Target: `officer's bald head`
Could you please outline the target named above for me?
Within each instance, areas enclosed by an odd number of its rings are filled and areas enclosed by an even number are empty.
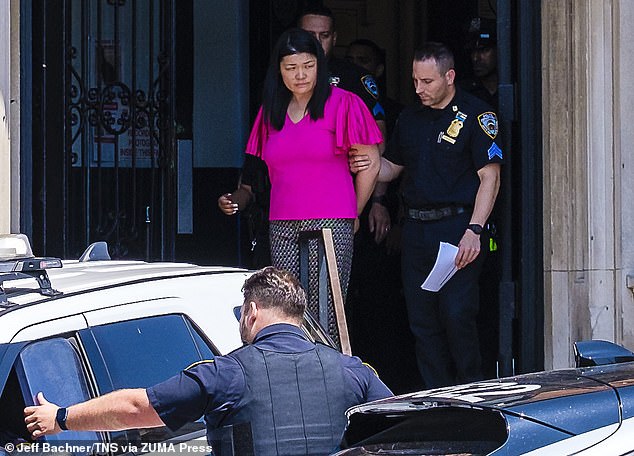
[[[242,288],[245,302],[256,302],[260,308],[273,310],[283,316],[297,321],[297,325],[301,323],[307,303],[307,299],[305,291],[296,277],[287,271],[270,266],[256,272],[246,280]]]

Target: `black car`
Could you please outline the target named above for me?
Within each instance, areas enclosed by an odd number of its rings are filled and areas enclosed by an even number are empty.
[[[603,341],[587,341],[575,344],[577,368],[557,370],[417,392],[362,405],[348,411],[349,423],[339,455],[541,455],[634,455],[634,353],[612,343]]]

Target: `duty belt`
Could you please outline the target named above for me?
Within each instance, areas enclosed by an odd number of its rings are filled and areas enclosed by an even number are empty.
[[[408,209],[408,217],[412,219],[423,221],[433,221],[442,219],[446,217],[452,216],[464,213],[467,209],[463,206],[450,206],[446,207],[437,208],[429,209]]]

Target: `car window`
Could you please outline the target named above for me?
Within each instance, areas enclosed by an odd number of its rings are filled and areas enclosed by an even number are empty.
[[[80,338],[86,350],[100,394],[123,388],[145,388],[165,380],[181,371],[191,364],[204,359],[213,359],[214,354],[210,345],[184,315],[162,315],[119,322],[92,327],[79,333]],[[155,443],[179,436],[199,432],[204,435],[204,425],[200,420],[171,433],[166,427],[111,433],[111,441],[123,448],[134,445],[141,449],[144,443]]]
[[[0,420],[0,436],[3,445],[10,443],[28,442],[30,438],[24,424],[23,407],[36,403],[36,393],[43,392],[48,400],[57,404],[68,406],[87,400],[91,396],[79,353],[69,338],[54,337],[50,339],[38,341],[28,345],[21,350],[18,356],[0,397],[0,406],[2,418]],[[69,453],[76,455],[91,454],[90,450],[81,451],[81,448],[87,448],[94,443],[101,441],[99,434],[94,432],[69,431],[64,433],[45,437],[39,442],[48,442],[52,445],[59,445],[63,442],[72,441],[85,441],[90,443],[84,446],[78,445]]]
[[[89,330],[92,334],[98,353],[88,352],[89,359],[97,356],[101,357],[107,370],[108,380],[97,378],[97,382],[101,392],[124,388],[144,388],[160,382],[174,375],[193,363],[214,356],[210,349],[206,346],[200,337],[196,340],[193,335],[195,331],[182,315],[165,315],[132,320],[94,327]],[[84,340],[84,330],[79,336]]]

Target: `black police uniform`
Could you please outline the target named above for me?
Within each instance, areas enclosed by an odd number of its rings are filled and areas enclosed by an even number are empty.
[[[385,112],[379,101],[379,91],[374,77],[364,69],[346,60],[333,57],[328,60],[329,80],[330,84],[351,92],[359,96],[369,109],[375,120],[385,120]]]
[[[402,241],[402,275],[410,326],[416,340],[416,353],[418,366],[427,388],[481,379],[481,366],[476,319],[478,311],[478,279],[488,245],[488,237],[486,231],[481,234],[482,249],[476,260],[461,270],[437,293],[422,290],[421,285],[434,265],[440,242],[459,243],[469,223],[480,182],[477,171],[489,163],[502,163],[502,152],[495,142],[498,127],[496,116],[484,102],[458,88],[454,99],[443,109],[433,109],[419,104],[405,109],[400,116],[384,157],[392,162],[405,167],[403,179],[403,199],[406,207]]]
[[[479,98],[497,110],[498,106],[498,91],[496,90],[493,94],[482,84],[480,80],[476,79],[466,79],[459,82],[459,86],[468,92]]]
[[[218,438],[228,426],[250,423],[256,455],[274,455],[329,454],[338,448],[346,423],[345,412],[350,406],[392,395],[389,390],[372,371],[357,358],[346,356],[328,347],[308,341],[300,328],[287,324],[275,324],[265,328],[258,333],[253,343],[224,356],[217,357],[212,361],[197,363],[170,379],[146,390],[151,403],[165,424],[171,429],[176,429],[204,415],[210,445],[218,449]],[[215,456],[221,453],[214,449]]]

